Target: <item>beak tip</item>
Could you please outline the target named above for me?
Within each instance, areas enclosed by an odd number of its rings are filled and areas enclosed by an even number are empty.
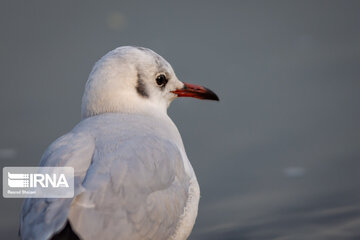
[[[219,97],[211,90],[207,88],[205,89],[207,90],[206,97],[204,99],[212,100],[216,101],[220,101]]]
[[[219,97],[214,93],[212,94],[210,94],[204,98],[204,99],[216,101],[220,101]]]

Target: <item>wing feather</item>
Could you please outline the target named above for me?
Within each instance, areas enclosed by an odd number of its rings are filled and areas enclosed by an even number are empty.
[[[186,176],[181,155],[179,149],[168,140],[152,136],[142,136],[127,139],[126,143],[112,143],[117,146],[107,146],[114,151],[101,152],[96,149],[92,163],[83,185],[86,190],[76,198],[70,212],[70,221],[74,229],[83,239],[168,239],[174,232],[180,217],[184,211],[188,192],[188,180]],[[108,170],[103,170],[106,165]],[[94,206],[89,208],[83,206]]]
[[[20,227],[20,235],[22,239],[36,240],[49,239],[52,235],[60,230],[65,226],[70,208],[73,199],[69,198],[29,198],[24,201],[21,214]],[[83,133],[74,133],[70,132],[53,142],[44,153],[40,162],[40,166],[70,166],[74,168],[75,182],[75,196],[84,190],[81,185],[87,170],[90,164],[95,147],[95,141],[91,135]]]
[[[183,214],[188,197],[189,179],[185,172],[181,153],[177,146],[168,140],[154,135],[142,136],[134,136],[116,141],[108,141],[101,136],[93,137],[89,134],[81,132],[74,133],[70,132],[52,143],[42,157],[40,166],[72,166],[75,170],[75,199],[25,199],[23,206],[20,230],[22,239],[48,239],[64,227],[68,218],[75,233],[82,239],[167,239],[174,234],[179,217]]]

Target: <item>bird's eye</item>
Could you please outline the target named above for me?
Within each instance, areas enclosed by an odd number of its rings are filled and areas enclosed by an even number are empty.
[[[164,74],[161,74],[156,77],[156,82],[158,85],[163,87],[164,86],[167,84],[168,80]]]

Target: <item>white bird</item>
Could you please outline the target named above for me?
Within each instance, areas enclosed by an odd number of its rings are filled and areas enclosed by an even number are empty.
[[[22,239],[83,239],[87,240],[134,239],[185,239],[190,235],[197,215],[200,190],[194,171],[186,155],[181,137],[175,125],[167,114],[168,105],[177,97],[193,97],[201,99],[219,100],[215,93],[204,87],[185,83],[178,80],[170,64],[160,56],[151,50],[146,48],[124,46],[111,51],[101,58],[95,65],[87,81],[82,101],[82,120],[68,133],[58,139],[49,146],[42,157],[40,166],[72,166],[75,171],[75,198],[32,198],[24,200],[20,223],[20,235]]]

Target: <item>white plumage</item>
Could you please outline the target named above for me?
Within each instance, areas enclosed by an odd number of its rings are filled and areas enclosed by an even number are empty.
[[[72,231],[81,239],[91,240],[104,239],[185,239],[189,236],[196,219],[200,192],[196,177],[184,149],[180,134],[166,112],[168,105],[178,96],[190,96],[205,99],[217,100],[216,95],[209,90],[202,87],[183,83],[177,79],[170,65],[161,57],[149,49],[133,47],[120,47],[110,52],[97,62],[89,77],[83,98],[82,109],[83,120],[68,133],[58,139],[48,147],[41,160],[40,166],[72,166],[75,171],[75,195],[73,199],[25,199],[21,216],[20,234],[22,239],[50,239],[61,234],[65,226],[70,223]]]

